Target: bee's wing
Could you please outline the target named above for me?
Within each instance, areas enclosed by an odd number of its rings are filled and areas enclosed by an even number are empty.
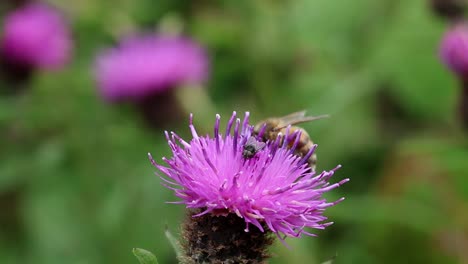
[[[290,125],[294,125],[307,122],[329,117],[329,115],[310,116],[306,117],[305,115],[305,111],[301,111],[299,112],[293,113],[286,116],[280,118],[282,122],[281,121],[281,126],[276,129],[281,129],[286,127]]]
[[[283,123],[291,124],[296,120],[304,118],[306,113],[306,110],[301,111],[295,112],[279,118],[282,122]]]

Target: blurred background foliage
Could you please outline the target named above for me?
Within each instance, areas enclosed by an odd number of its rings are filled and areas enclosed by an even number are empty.
[[[202,132],[211,133],[215,112],[225,119],[234,109],[238,112],[250,111],[254,121],[305,109],[312,115],[331,114],[330,118],[303,125],[318,146],[319,170],[330,169],[338,163],[344,165],[335,176],[335,181],[349,176],[352,181],[328,195],[331,200],[346,195],[346,200],[326,213],[335,224],[314,238],[288,239],[291,250],[278,243],[274,247],[271,263],[320,263],[336,256],[335,263],[468,263],[468,148],[466,134],[461,130],[455,111],[459,92],[455,78],[440,63],[437,56],[438,43],[447,24],[432,13],[427,0],[366,0],[210,1],[138,0],[100,1],[96,0],[68,1],[48,1],[63,10],[72,23],[75,45],[74,60],[61,72],[38,72],[30,82],[27,91],[15,96],[2,94],[0,98],[0,263],[136,263],[131,251],[134,246],[154,251],[161,263],[176,263],[174,253],[164,235],[165,227],[177,234],[185,208],[163,203],[175,199],[171,191],[161,186],[146,156],[150,151],[157,160],[169,153],[162,129],[149,129],[131,105],[107,105],[98,95],[93,74],[94,57],[102,49],[116,43],[119,37],[138,30],[177,27],[204,45],[210,54],[212,74],[205,91],[180,91],[179,99],[185,110],[195,114],[195,122]],[[178,120],[166,128],[188,137],[187,120]],[[5,15],[6,4],[2,1],[0,9]]]

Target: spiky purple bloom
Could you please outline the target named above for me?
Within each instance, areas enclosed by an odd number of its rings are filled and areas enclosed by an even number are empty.
[[[173,155],[170,159],[163,158],[167,166],[156,164],[150,156],[154,166],[171,179],[162,178],[166,187],[173,190],[182,201],[176,203],[183,203],[189,208],[197,208],[203,211],[193,217],[211,214],[220,216],[234,214],[245,220],[246,226],[245,231],[249,232],[249,224],[253,225],[263,232],[265,227],[278,235],[297,237],[302,234],[311,235],[305,228],[323,229],[333,223],[324,222],[327,218],[321,214],[325,209],[336,204],[345,198],[332,202],[327,202],[321,195],[343,184],[350,179],[345,179],[332,185],[328,181],[338,168],[317,174],[308,168],[307,160],[314,153],[312,148],[303,158],[293,154],[300,138],[298,133],[285,135],[284,140],[279,139],[268,143],[250,158],[243,157],[244,146],[252,135],[260,139],[262,135],[253,135],[253,128],[249,123],[249,113],[246,114],[242,124],[234,112],[229,121],[224,136],[220,132],[220,115],[215,116],[214,137],[198,135],[193,124],[191,115],[189,125],[193,138],[188,143],[174,133],[165,133]]]
[[[208,75],[208,59],[206,53],[199,45],[187,38],[175,36],[155,35],[145,35],[143,36],[133,37],[122,40],[118,46],[104,51],[98,56],[96,64],[96,77],[102,96],[109,101],[119,101],[128,99],[133,100],[139,100],[145,97],[160,93],[179,85],[190,84],[198,84],[205,81]]]
[[[459,24],[454,26],[447,31],[443,37],[440,46],[440,55],[441,59],[447,67],[461,77],[468,76],[468,25],[464,24]]]
[[[68,23],[57,10],[47,5],[38,3],[31,3],[13,11],[5,17],[3,35],[0,42],[0,51],[2,59],[7,61],[11,64],[20,65],[24,67],[52,69],[60,68],[70,59],[73,45]]]

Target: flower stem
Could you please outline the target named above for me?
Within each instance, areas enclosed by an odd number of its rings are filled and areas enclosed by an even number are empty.
[[[459,117],[462,124],[462,126],[468,133],[468,77],[467,77],[463,79],[461,90],[461,94],[459,100],[459,110],[458,108],[459,113]]]

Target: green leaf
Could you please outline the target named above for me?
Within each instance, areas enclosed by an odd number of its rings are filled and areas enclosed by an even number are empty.
[[[322,264],[333,264],[335,262],[336,256],[336,254],[334,257],[326,261],[321,263]]]
[[[138,248],[135,248],[131,251],[133,251],[133,253],[136,257],[139,260],[140,264],[158,264],[158,262],[156,256],[150,252],[146,250]]]

